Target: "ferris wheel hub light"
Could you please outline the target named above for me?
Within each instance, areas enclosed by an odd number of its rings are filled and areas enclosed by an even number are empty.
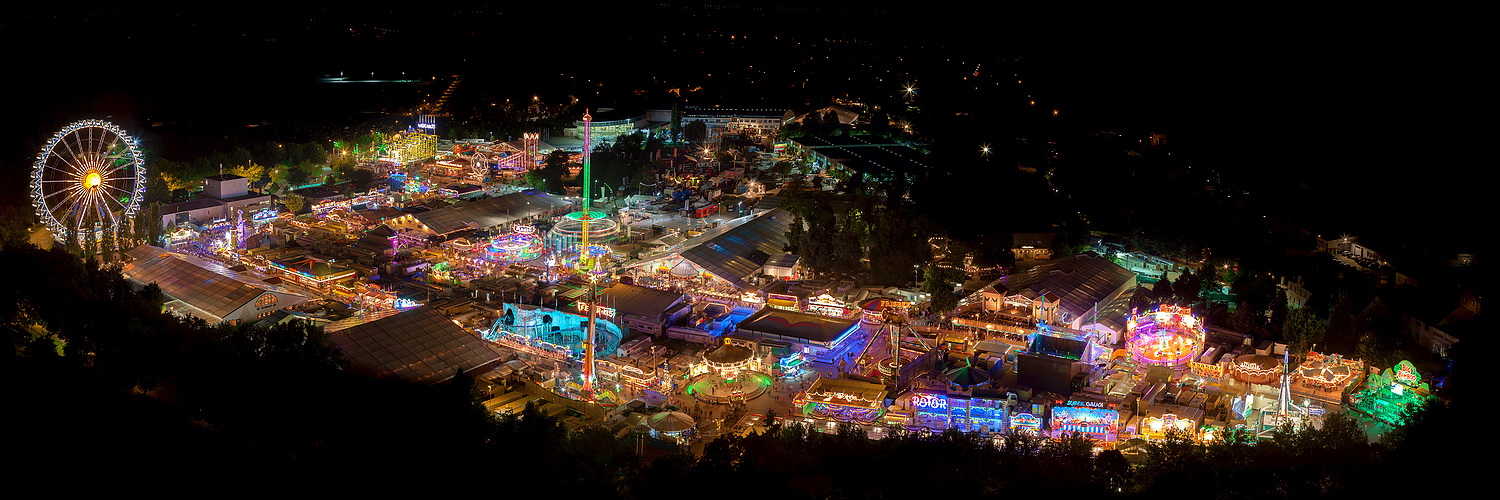
[[[89,172],[85,177],[85,183],[86,187],[91,188],[98,188],[101,183],[101,175],[97,172]]]

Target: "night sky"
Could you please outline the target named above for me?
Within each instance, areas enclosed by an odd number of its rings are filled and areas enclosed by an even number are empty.
[[[24,7],[0,18],[12,83],[0,157],[6,201],[22,195],[30,156],[50,132],[75,119],[105,117],[137,132],[161,155],[186,160],[249,124],[265,123],[298,133],[289,123],[343,124],[407,103],[418,89],[333,89],[315,79],[341,72],[384,79],[463,76],[471,99],[564,94],[582,78],[623,94],[661,79],[759,65],[768,72],[724,104],[805,108],[786,85],[806,78],[815,81],[846,74],[833,62],[794,74],[778,72],[811,49],[786,45],[787,40],[858,38],[873,47],[862,52],[878,64],[900,65],[918,74],[917,85],[932,92],[978,65],[994,80],[1005,70],[1025,71],[1025,89],[1077,125],[1162,130],[1191,166],[1212,169],[1261,196],[1284,199],[1288,212],[1305,214],[1308,226],[1431,246],[1442,253],[1478,241],[1480,172],[1493,161],[1479,155],[1489,100],[1480,98],[1479,34],[1437,14],[1402,12],[1301,12],[1207,13],[1194,21],[1183,11],[1046,14],[1010,8],[942,11],[799,7],[789,2],[686,4],[582,12],[557,6],[495,7],[448,2],[382,11],[356,6],[275,8],[262,5],[242,11],[99,8]],[[850,94],[893,92],[890,83],[848,83]],[[724,32],[751,38],[733,46],[711,37]],[[969,102],[980,107],[1009,98],[995,93]],[[705,87],[745,78],[730,72]],[[974,110],[995,117],[1008,111],[998,107]]]

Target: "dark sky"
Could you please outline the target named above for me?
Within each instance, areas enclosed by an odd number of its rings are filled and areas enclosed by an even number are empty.
[[[1199,165],[1231,172],[1257,189],[1286,193],[1288,204],[1301,205],[1331,228],[1411,234],[1413,238],[1463,240],[1475,232],[1482,160],[1477,152],[1489,102],[1479,96],[1480,70],[1490,58],[1475,58],[1480,32],[1463,29],[1460,14],[1409,12],[1270,12],[1193,16],[1186,12],[1046,13],[1006,7],[936,11],[932,7],[827,9],[773,2],[718,8],[732,3],[649,7],[615,6],[606,11],[564,11],[544,6],[491,6],[457,3],[382,11],[364,7],[259,7],[217,12],[208,6],[121,11],[122,7],[53,9],[35,5],[0,20],[0,36],[8,47],[36,47],[6,52],[7,67],[17,69],[2,159],[9,177],[24,171],[30,141],[75,119],[108,115],[127,124],[144,117],[228,122],[345,112],[371,104],[319,95],[312,79],[333,72],[377,72],[378,77],[494,71],[523,92],[545,73],[652,71],[673,61],[634,61],[612,41],[624,37],[720,29],[744,33],[851,34],[891,45],[918,43],[932,47],[925,55],[991,62],[1022,57],[1036,73],[1036,93],[1070,112],[1101,123],[1168,131],[1174,148]]]

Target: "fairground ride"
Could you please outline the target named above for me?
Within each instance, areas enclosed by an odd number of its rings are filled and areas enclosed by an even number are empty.
[[[135,217],[143,198],[146,183],[145,170],[138,141],[113,124],[100,120],[82,120],[68,125],[53,135],[38,155],[34,164],[30,186],[33,207],[38,218],[59,241],[65,241],[76,231],[115,235]],[[94,227],[85,228],[91,222]]]

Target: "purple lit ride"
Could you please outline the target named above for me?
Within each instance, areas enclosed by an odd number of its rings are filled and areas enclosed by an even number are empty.
[[[1190,308],[1168,305],[1162,305],[1157,310],[1133,315],[1127,323],[1129,354],[1134,362],[1181,369],[1202,352],[1205,344],[1205,324],[1192,314]]]
[[[512,263],[528,261],[539,257],[543,252],[543,240],[537,236],[535,227],[528,225],[517,225],[511,232],[493,237],[489,245],[482,251],[482,257],[489,262]]]

